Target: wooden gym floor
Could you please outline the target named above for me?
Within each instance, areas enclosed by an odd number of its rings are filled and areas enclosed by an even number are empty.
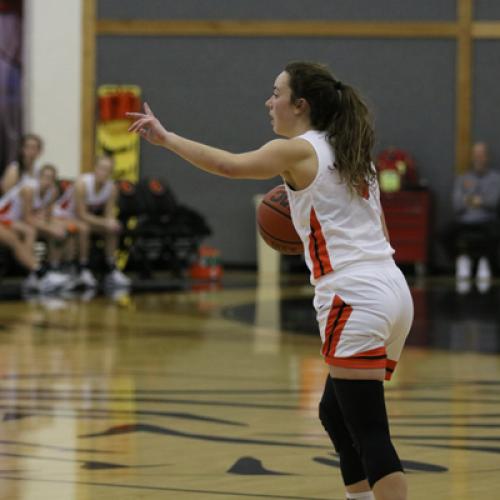
[[[311,303],[312,290],[300,276],[281,285],[256,285],[254,275],[229,275],[222,289],[98,297],[77,297],[0,301],[0,500],[203,499],[282,499],[339,500],[344,498],[337,459],[317,419],[317,407],[326,371],[321,359]],[[436,280],[412,285],[416,308],[415,326],[393,381],[385,386],[394,439],[407,470],[412,500],[463,500],[500,498],[500,287],[497,283],[487,292],[456,293],[452,280]]]

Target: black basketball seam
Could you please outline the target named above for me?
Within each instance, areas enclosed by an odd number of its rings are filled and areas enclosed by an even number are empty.
[[[285,212],[283,212],[272,205],[265,200],[263,200],[262,203],[278,213],[291,220],[291,216]]]
[[[291,244],[295,244],[302,243],[302,241],[300,239],[296,241],[290,240],[286,240],[280,239],[276,237],[264,229],[260,223],[258,223],[259,229],[264,233],[274,240],[275,240],[282,243]]]

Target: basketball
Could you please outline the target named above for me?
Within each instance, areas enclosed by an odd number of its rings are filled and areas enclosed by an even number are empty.
[[[294,255],[303,254],[303,246],[301,240],[292,223],[288,198],[286,190],[284,185],[279,185],[266,194],[257,209],[257,223],[261,236],[270,247],[283,254]]]

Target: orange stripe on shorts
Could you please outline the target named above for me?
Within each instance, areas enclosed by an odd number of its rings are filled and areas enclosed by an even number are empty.
[[[387,364],[386,350],[384,346],[359,353],[357,353],[348,357],[330,357],[326,358],[327,363],[334,366],[338,366],[347,368],[368,369],[385,369]]]
[[[340,340],[341,335],[346,323],[352,312],[352,307],[344,302],[338,295],[335,295],[332,304],[325,329],[325,341],[322,348],[322,354],[326,357],[334,357],[335,351]]]

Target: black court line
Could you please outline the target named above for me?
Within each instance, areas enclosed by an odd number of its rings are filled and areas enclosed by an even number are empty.
[[[423,428],[444,428],[448,429],[475,428],[496,429],[500,429],[500,423],[496,424],[468,423],[455,424],[454,422],[432,423],[412,422],[391,422],[391,427],[400,427]]]
[[[6,410],[3,420],[15,420],[16,418],[25,418],[33,416],[47,416],[61,418],[72,418],[77,419],[81,418],[100,419],[114,418],[118,416],[122,417],[139,416],[146,416],[161,417],[224,425],[243,427],[247,427],[248,424],[231,420],[217,418],[183,412],[166,412],[150,410],[135,410],[131,411],[119,410],[106,410],[95,408],[88,409],[74,408],[56,412],[53,407],[21,406],[16,406],[0,405],[0,410]]]
[[[297,405],[279,405],[252,403],[245,403],[234,401],[184,400],[165,398],[156,398],[134,397],[127,398],[113,397],[109,398],[105,397],[69,397],[59,394],[28,394],[24,396],[17,391],[9,391],[11,397],[16,399],[16,401],[66,401],[107,402],[112,403],[116,402],[143,403],[172,404],[191,405],[214,406],[278,410],[299,410],[302,408]],[[386,401],[425,403],[437,403],[441,404],[452,403],[475,403],[500,405],[500,398],[496,400],[488,399],[476,399],[472,397],[459,399],[452,398],[410,397],[387,397]],[[8,391],[0,390],[0,399],[9,399],[9,394],[4,394]]]
[[[406,440],[433,441],[443,441],[443,440],[451,442],[457,441],[478,442],[484,441],[487,442],[500,442],[500,436],[451,436],[435,435],[437,436],[429,435],[395,435],[391,433],[391,438],[394,439]]]
[[[475,446],[463,445],[456,445],[436,444],[410,443],[416,446],[441,449],[456,450],[471,451],[487,453],[500,454],[500,447]]]
[[[171,464],[134,465],[121,464],[91,460],[67,459],[68,458],[52,457],[14,453],[0,452],[0,457],[19,458],[23,458],[31,460],[37,460],[49,462],[51,461],[77,464],[81,464],[82,468],[91,470],[116,469],[128,469],[164,467],[170,466]]]
[[[306,497],[289,495],[262,494],[258,494],[235,492],[230,492],[211,490],[189,489],[166,487],[161,487],[137,485],[132,485],[95,482],[78,481],[58,480],[42,479],[26,477],[13,477],[0,474],[0,479],[5,480],[48,483],[93,486],[134,490],[151,491],[175,492],[180,493],[192,493],[202,495],[207,495],[230,496],[238,498],[242,497],[251,498],[263,498],[293,500],[343,500],[344,497],[340,498],[324,497],[314,497],[310,496]]]
[[[81,439],[115,436],[142,432],[152,434],[178,437],[203,441],[236,444],[245,444],[265,446],[294,448],[311,449],[330,449],[330,446],[294,443],[279,441],[223,436],[208,435],[179,431],[174,429],[146,424],[136,423],[138,424],[125,424],[112,427],[100,432],[80,435],[77,437]]]
[[[78,453],[109,454],[115,454],[120,452],[113,451],[94,449],[83,449],[75,448],[63,447],[52,445],[46,445],[38,443],[32,443],[20,441],[6,440],[0,440],[0,445],[12,446],[16,446],[36,448],[49,449],[64,452]]]
[[[298,405],[280,405],[249,403],[243,403],[235,401],[206,401],[173,399],[149,398],[133,397],[129,398],[111,397],[113,398],[101,397],[69,397],[55,394],[51,395],[49,394],[45,395],[41,394],[24,395],[16,393],[16,391],[12,391],[11,397],[17,401],[66,401],[112,403],[120,402],[127,403],[149,403],[179,405],[192,405],[239,408],[245,408],[271,410],[299,410],[302,408]],[[8,400],[9,396],[0,393],[0,399]]]

